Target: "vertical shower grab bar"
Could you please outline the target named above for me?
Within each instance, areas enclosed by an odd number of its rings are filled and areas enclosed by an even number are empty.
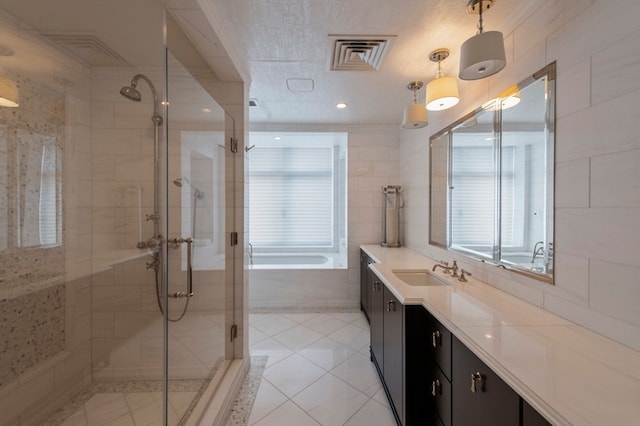
[[[194,293],[193,292],[193,282],[192,278],[193,264],[192,260],[193,250],[193,242],[194,242],[193,238],[189,237],[185,241],[187,245],[187,287],[188,297],[192,297]]]
[[[192,279],[193,265],[192,255],[193,253],[193,246],[194,240],[190,237],[186,238],[177,238],[169,239],[168,242],[176,248],[181,244],[186,243],[187,245],[187,292],[176,292],[168,295],[173,298],[181,298],[185,297],[189,298],[194,295],[193,288],[193,277]]]

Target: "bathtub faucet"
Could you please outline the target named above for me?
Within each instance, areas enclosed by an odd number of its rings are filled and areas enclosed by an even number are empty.
[[[539,256],[544,256],[544,243],[543,241],[539,241],[535,243],[532,256],[531,263],[531,264],[535,264],[535,259]]]

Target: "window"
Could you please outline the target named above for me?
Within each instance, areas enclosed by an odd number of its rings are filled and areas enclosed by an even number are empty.
[[[346,134],[327,133],[317,134],[298,133],[280,134],[280,140],[273,140],[275,134],[251,133],[251,142],[256,147],[249,152],[249,168],[250,238],[254,250],[289,252],[337,252],[344,232],[346,181]]]

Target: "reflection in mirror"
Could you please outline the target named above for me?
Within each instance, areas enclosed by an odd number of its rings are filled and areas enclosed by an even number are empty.
[[[497,150],[497,142],[494,131],[494,108],[492,103],[479,111],[472,117],[453,128],[450,150],[450,221],[450,245],[452,249],[467,251],[482,258],[491,259],[495,250],[494,225],[496,221],[495,207],[496,185],[496,178],[494,157]]]
[[[552,63],[528,79],[520,83],[499,99],[492,101],[432,136],[430,143],[430,243],[485,261],[501,265],[548,282],[553,282],[553,242],[554,96],[555,64]]]

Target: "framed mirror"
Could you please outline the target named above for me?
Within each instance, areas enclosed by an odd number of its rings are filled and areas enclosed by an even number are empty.
[[[553,234],[555,99],[555,62],[536,73],[430,137],[430,244],[553,283]]]

